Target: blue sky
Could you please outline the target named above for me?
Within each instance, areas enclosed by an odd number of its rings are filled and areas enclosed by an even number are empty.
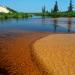
[[[18,11],[31,12],[37,12],[41,11],[42,6],[44,6],[44,4],[49,11],[52,9],[50,8],[53,8],[54,3],[56,0],[0,0],[0,5],[2,5],[9,6],[9,7],[17,10]],[[69,0],[57,0],[58,1],[59,9],[63,11],[67,9],[69,2]],[[73,0],[73,5],[75,5],[75,0]],[[75,8],[74,7],[74,9],[75,9]]]

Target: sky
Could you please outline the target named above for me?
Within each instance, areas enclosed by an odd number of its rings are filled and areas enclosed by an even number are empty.
[[[4,5],[16,10],[20,12],[40,12],[43,6],[45,5],[47,10],[50,11],[53,7],[55,3],[56,0],[4,0],[0,0],[0,5]],[[69,3],[70,0],[57,0],[58,1],[59,9],[59,10],[63,11],[67,10]],[[75,7],[75,0],[73,0],[73,4],[74,6]],[[74,7],[74,10],[75,10],[75,8]]]

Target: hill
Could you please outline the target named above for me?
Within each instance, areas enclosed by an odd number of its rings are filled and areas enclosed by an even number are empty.
[[[0,6],[0,13],[15,13],[18,12],[8,7],[4,6]]]

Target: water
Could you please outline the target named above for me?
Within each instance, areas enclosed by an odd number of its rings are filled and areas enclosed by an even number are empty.
[[[16,19],[4,20],[0,20],[0,32],[13,31],[11,30],[21,31],[36,32],[75,32],[75,18],[54,18],[56,19],[52,18],[41,18],[37,17],[39,18],[35,18],[21,19]]]

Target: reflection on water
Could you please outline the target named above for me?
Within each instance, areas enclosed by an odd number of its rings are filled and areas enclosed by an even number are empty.
[[[75,19],[73,18],[30,18],[28,19],[16,19],[4,20],[0,20],[0,32],[5,31],[17,30],[22,31],[28,31],[32,32],[30,31],[41,32],[75,32]]]
[[[53,23],[54,27],[54,32],[56,32],[57,28],[58,24],[57,26],[58,21],[59,20],[55,19],[53,21],[54,25]]]
[[[46,21],[44,20],[46,20],[43,16],[42,18],[42,24],[45,25],[46,23]]]
[[[68,20],[68,32],[71,32],[71,28],[72,22],[70,17]]]

